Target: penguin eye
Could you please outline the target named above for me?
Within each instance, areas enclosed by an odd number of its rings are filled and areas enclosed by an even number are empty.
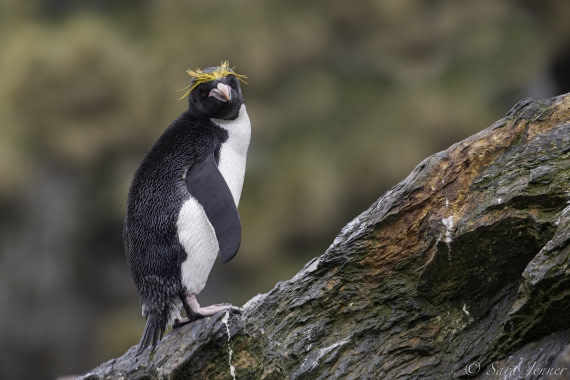
[[[205,89],[201,89],[200,88],[199,93],[200,98],[204,99],[208,97],[209,91]]]

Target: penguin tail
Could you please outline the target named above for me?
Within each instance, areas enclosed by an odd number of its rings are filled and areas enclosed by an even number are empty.
[[[141,353],[150,346],[154,349],[160,340],[161,340],[167,325],[167,318],[161,313],[148,313],[146,321],[146,325],[143,332],[142,337],[137,350],[137,355]]]

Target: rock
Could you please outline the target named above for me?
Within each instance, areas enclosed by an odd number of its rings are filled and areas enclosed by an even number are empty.
[[[278,283],[274,289],[247,302],[242,316],[223,313],[185,326],[168,334],[154,352],[135,357],[136,347],[82,376],[84,380],[115,378],[141,379],[170,378],[222,379],[441,378],[500,376],[512,378],[528,373],[526,378],[568,375],[570,330],[570,94],[541,101],[525,99],[494,125],[422,161],[407,178],[386,193],[368,209],[347,225],[324,254],[312,260],[291,280]]]

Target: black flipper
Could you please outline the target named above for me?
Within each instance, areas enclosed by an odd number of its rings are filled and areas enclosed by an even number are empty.
[[[226,182],[218,168],[213,153],[206,157],[202,162],[196,163],[193,167],[188,170],[186,177],[186,185],[191,195],[200,203],[215,231],[219,245],[221,261],[225,263],[229,261],[237,254],[241,241],[241,225],[238,212],[231,192]]]

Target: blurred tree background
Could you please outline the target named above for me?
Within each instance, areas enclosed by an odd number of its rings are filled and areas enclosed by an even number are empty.
[[[253,135],[240,210],[244,234],[241,251],[229,265],[216,264],[200,303],[231,302],[238,305],[295,274],[308,259],[323,253],[342,227],[392,186],[401,180],[424,158],[472,134],[501,117],[523,96],[543,98],[570,91],[570,2],[565,0],[487,1],[370,0],[355,2],[340,0],[305,1],[43,0],[3,0],[0,9],[0,370],[0,379],[50,379],[62,374],[82,372],[138,343],[144,325],[137,296],[125,262],[121,237],[127,191],[133,173],[149,147],[174,118],[187,107],[177,90],[187,86],[186,68],[213,66],[226,59],[249,79],[243,90],[252,123]]]

